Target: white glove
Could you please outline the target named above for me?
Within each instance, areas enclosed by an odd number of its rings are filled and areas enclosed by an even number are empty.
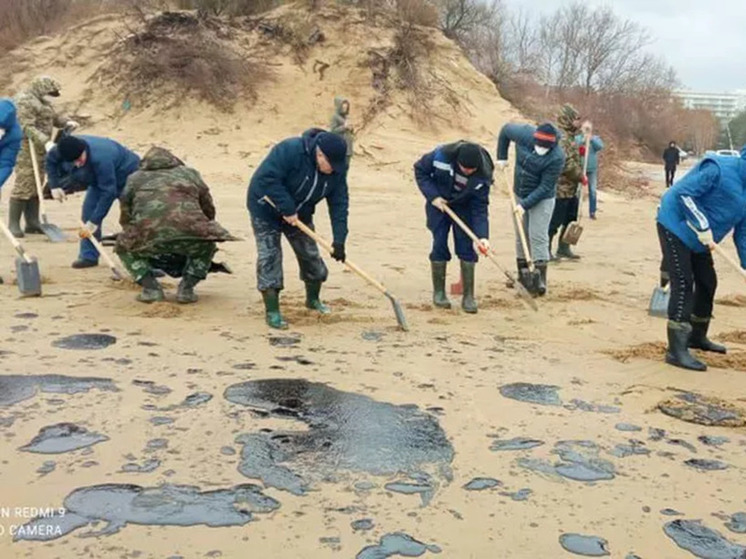
[[[97,225],[89,221],[84,224],[84,226],[80,228],[78,234],[81,239],[90,238],[97,231],[98,227]]]
[[[444,198],[440,197],[436,197],[436,198],[432,200],[431,204],[435,207],[442,212],[444,211],[444,208],[447,204]]]
[[[489,239],[483,238],[479,239],[479,243],[474,242],[473,247],[476,252],[485,256],[489,253],[490,247]]]
[[[0,141],[3,138],[6,132],[4,128],[0,128]]]
[[[53,141],[49,140],[51,141],[47,141],[44,146],[45,148],[46,153],[49,153],[51,150],[56,144]]]
[[[515,208],[514,213],[516,217],[519,221],[522,220],[525,213],[525,209],[523,207],[520,203],[517,203]]]
[[[78,122],[73,120],[68,120],[65,125],[65,127],[71,130],[71,131],[76,129],[80,126]]]
[[[706,247],[711,248],[715,243],[712,231],[711,229],[708,229],[704,231],[696,231],[697,237],[700,242]]]
[[[497,160],[496,165],[498,169],[503,170],[507,168],[509,164],[510,163],[506,160]]]
[[[60,188],[55,188],[51,189],[51,194],[53,199],[61,203],[62,202],[66,199],[66,195],[64,190]]]

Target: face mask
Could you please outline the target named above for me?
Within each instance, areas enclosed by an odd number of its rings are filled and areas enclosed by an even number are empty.
[[[3,138],[6,132],[5,133],[5,129],[0,128],[0,141]]]
[[[534,148],[535,153],[540,156],[543,156],[547,154],[550,150],[549,148],[544,147],[536,145]]]

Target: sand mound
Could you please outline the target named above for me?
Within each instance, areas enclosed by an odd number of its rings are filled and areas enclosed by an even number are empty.
[[[685,393],[657,404],[658,409],[665,414],[691,423],[710,426],[739,427],[746,425],[746,410],[722,399],[690,393]]]
[[[604,351],[604,353],[625,364],[632,359],[642,359],[660,361],[664,359],[667,347],[665,343],[661,342],[649,342],[619,350]],[[746,352],[742,351],[731,352],[725,355],[705,352],[699,352],[693,349],[693,354],[710,367],[725,369],[730,369],[740,371],[746,371]]]
[[[746,345],[746,331],[733,331],[718,335],[717,338],[724,342],[728,342]]]
[[[730,295],[722,298],[716,299],[716,304],[725,306],[736,307],[746,307],[746,296],[742,295]]]
[[[173,318],[180,317],[183,312],[182,307],[175,303],[164,301],[146,305],[143,311],[138,315],[147,318]]]
[[[596,291],[591,289],[579,287],[557,287],[559,288],[550,290],[546,297],[546,300],[557,302],[580,301],[602,301],[605,299]]]

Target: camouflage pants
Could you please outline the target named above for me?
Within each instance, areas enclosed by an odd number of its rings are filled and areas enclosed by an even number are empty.
[[[24,138],[18,157],[15,169],[15,181],[11,197],[23,200],[28,200],[37,197],[37,193],[32,161],[29,147],[26,139]],[[43,165],[45,154],[44,150],[36,148],[36,152],[38,165]],[[40,168],[40,180],[44,171]]]
[[[217,251],[216,244],[211,241],[185,240],[183,241],[169,241],[158,244],[146,253],[126,252],[117,253],[120,259],[135,281],[140,282],[145,275],[152,273],[154,269],[159,269],[173,277],[179,277],[188,275],[200,280],[205,279],[211,266],[212,258]]]
[[[283,222],[279,225],[252,216],[251,220],[257,247],[257,283],[259,291],[265,291],[269,289],[283,290],[284,285],[281,238],[283,234],[290,244],[296,256],[300,270],[300,279],[305,282],[325,282],[328,276],[328,270],[320,255],[317,243],[297,228]],[[313,229],[313,222],[305,223]]]

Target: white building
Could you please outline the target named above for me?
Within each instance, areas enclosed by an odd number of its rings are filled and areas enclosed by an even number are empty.
[[[732,119],[740,112],[746,110],[746,90],[738,90],[733,92],[725,93],[704,92],[678,91],[674,92],[675,96],[679,97],[686,108],[696,110],[701,109],[711,111],[721,122],[726,123]]]

